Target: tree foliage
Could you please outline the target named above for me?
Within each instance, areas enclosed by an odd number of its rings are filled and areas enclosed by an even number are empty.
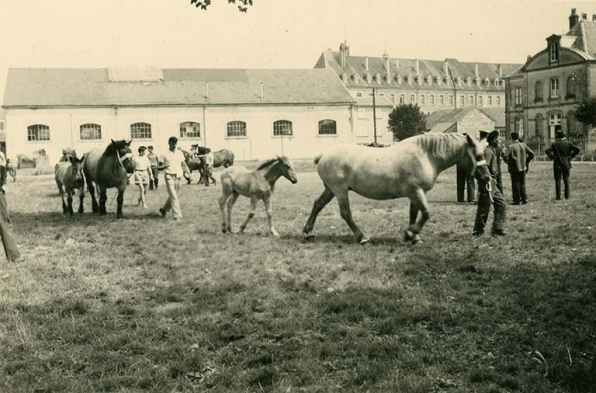
[[[578,107],[576,113],[576,119],[586,125],[591,126],[596,126],[596,97],[592,97],[587,100],[581,103]]]
[[[426,131],[426,116],[416,104],[404,104],[396,107],[389,115],[389,127],[394,136],[397,140],[403,140],[409,137],[422,134]]]
[[[203,10],[207,10],[210,5],[212,4],[212,0],[191,0],[191,5],[194,5],[193,4],[198,8],[202,9]],[[238,11],[243,12],[247,13],[248,7],[253,5],[253,0],[238,0]],[[236,0],[227,0],[229,5],[230,4],[237,4]]]

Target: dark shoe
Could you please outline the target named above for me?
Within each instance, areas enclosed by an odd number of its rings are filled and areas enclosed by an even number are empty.
[[[523,205],[528,204],[528,201],[523,201],[522,203]]]
[[[512,205],[520,205],[520,202],[513,202]]]
[[[164,218],[166,217],[166,213],[168,213],[164,210],[166,209],[160,208],[159,211],[162,217]]]
[[[492,236],[507,236],[507,233],[502,230],[493,230],[492,232]]]
[[[478,237],[482,236],[484,232],[482,231],[474,231],[472,234],[473,236]]]

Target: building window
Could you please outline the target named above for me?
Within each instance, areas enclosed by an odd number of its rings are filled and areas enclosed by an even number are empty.
[[[395,105],[395,94],[390,94],[390,99],[391,103]]]
[[[287,120],[278,120],[273,123],[273,135],[276,136],[291,136],[293,135],[293,131],[292,122]]]
[[[550,138],[554,138],[556,133],[556,131],[561,129],[561,125],[562,115],[561,113],[552,113],[548,114],[549,122],[548,124],[549,128],[549,136]]]
[[[430,105],[434,106],[435,104],[435,97],[434,95],[430,95]]]
[[[499,108],[501,105],[501,98],[502,97],[498,96],[496,98],[496,104]]]
[[[399,98],[399,104],[401,105],[405,104],[405,95],[401,94]]]
[[[318,122],[318,134],[321,135],[337,135],[336,122],[336,121],[328,119],[326,119]]]
[[[492,96],[488,96],[488,105],[489,107],[493,105],[493,101]]]
[[[425,96],[426,95],[422,94],[420,96],[420,105],[425,105]]]
[[[541,114],[537,114],[535,120],[535,136],[540,138],[544,137],[543,132],[543,117]]]
[[[514,102],[516,106],[521,105],[522,105],[523,101],[523,88],[521,87],[516,87],[514,91]]]
[[[537,81],[535,84],[535,98],[534,102],[542,102],[543,100],[543,92],[542,85],[541,81]]]
[[[449,95],[449,106],[454,106],[454,97],[453,95]]]
[[[575,82],[574,78],[571,76],[570,75],[567,79],[567,87],[566,98],[575,98],[576,95]]]
[[[445,96],[441,95],[439,97],[439,105],[443,106],[444,104],[444,97]]]
[[[575,114],[572,110],[567,113],[567,127],[568,135],[572,136],[572,135],[577,133],[577,131],[575,125]]]
[[[414,94],[410,94],[410,104],[414,104],[416,103],[416,99]]]
[[[481,107],[483,106],[483,97],[481,96],[479,96],[477,102],[478,102],[478,106]]]
[[[370,124],[370,120],[367,118],[358,118],[356,134],[357,134],[357,137],[367,137],[369,136]]]
[[[362,93],[357,93],[356,96],[358,97],[362,97]]]
[[[80,140],[100,140],[102,139],[101,130],[101,126],[97,124],[84,124],[80,126]]]
[[[4,130],[4,122],[0,122],[0,130]]]
[[[182,122],[184,123],[180,123],[179,130],[180,128],[180,138],[200,138],[200,124],[195,122]]]
[[[469,98],[469,104],[472,106],[474,106],[475,102],[474,95],[470,95]]]
[[[50,141],[50,130],[48,126],[39,124],[35,124],[37,125],[32,125],[27,127],[28,133],[28,141]]]
[[[229,138],[242,137],[246,137],[247,135],[247,127],[245,122],[239,121],[232,121],[227,123],[227,137]]]
[[[463,106],[461,107],[465,106],[465,97],[464,95],[460,95],[460,106]]]
[[[135,123],[130,126],[131,128],[131,138],[136,139],[151,139],[152,137],[151,125],[147,123]]]
[[[550,62],[557,62],[558,60],[558,47],[557,43],[553,41],[554,42],[550,42],[549,48],[550,56]]]
[[[521,138],[524,134],[524,121],[523,117],[517,117],[515,120],[515,130],[520,136]]]
[[[554,79],[550,79],[550,98],[558,98],[559,96],[559,80],[556,78],[552,78]]]

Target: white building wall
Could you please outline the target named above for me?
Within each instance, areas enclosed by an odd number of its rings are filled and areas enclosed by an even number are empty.
[[[268,158],[278,154],[284,154],[292,158],[310,158],[340,143],[356,143],[352,125],[352,109],[347,105],[337,106],[238,106],[204,107],[111,108],[8,109],[6,113],[7,145],[8,157],[16,157],[17,153],[31,156],[33,152],[41,149],[45,149],[50,164],[57,162],[64,148],[74,148],[79,155],[96,147],[105,145],[112,139],[131,139],[130,125],[139,122],[149,123],[152,127],[152,138],[133,140],[132,147],[134,152],[141,145],[153,145],[158,153],[166,149],[169,136],[178,136],[180,148],[189,149],[192,144],[206,145],[214,150],[229,148],[235,153],[237,160],[251,160]],[[27,141],[27,127],[36,124],[44,124],[50,128],[50,141]],[[100,124],[102,131],[102,139],[94,141],[80,140],[80,126],[88,123]],[[201,138],[180,138],[179,124],[189,121],[201,124]],[[247,123],[247,138],[227,138],[227,123],[236,120]],[[293,136],[278,137],[273,135],[273,123],[277,120],[290,120],[293,125]],[[318,135],[318,122],[325,119],[335,120],[337,125],[337,136]]]

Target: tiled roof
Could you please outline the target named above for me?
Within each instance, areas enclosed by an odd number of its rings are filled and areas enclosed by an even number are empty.
[[[431,127],[429,127],[427,123],[428,132],[429,133],[446,133],[457,132],[456,122],[445,122],[441,123],[437,123]]]
[[[355,101],[334,73],[326,69],[266,70],[244,69],[163,69],[163,80],[148,82],[111,82],[108,77],[108,69],[32,69],[14,68],[9,69],[3,107],[83,106],[149,106],[172,105],[204,105],[317,104],[349,104]],[[261,98],[261,82],[263,87],[263,95]]]
[[[356,97],[356,104],[359,106],[368,107],[372,107],[373,105],[373,101],[372,97],[368,96],[370,97]],[[382,107],[393,107],[393,104],[388,100],[384,97],[376,97],[375,102],[375,106]]]
[[[506,121],[505,110],[502,108],[479,108],[479,110],[486,114],[486,115],[492,119],[495,124],[495,127],[499,128],[503,128],[506,127]]]
[[[322,53],[314,67],[325,67],[333,69],[340,78],[344,73],[347,77],[346,87],[373,86],[377,87],[406,89],[420,89],[416,78],[422,78],[422,85],[428,85],[427,78],[431,77],[433,89],[453,89],[453,83],[452,78],[460,77],[464,80],[469,77],[474,81],[476,74],[476,65],[478,68],[478,76],[482,82],[479,87],[473,82],[469,89],[482,90],[488,88],[483,84],[487,77],[491,83],[489,89],[495,89],[494,83],[495,79],[499,79],[519,68],[523,64],[502,64],[461,62],[456,59],[449,58],[444,60],[407,59],[384,57],[371,57],[346,55],[344,65],[342,67],[342,52],[329,50]],[[449,66],[449,71],[445,73],[445,61]],[[370,84],[365,81],[368,74],[371,78]],[[408,83],[404,78],[410,77],[413,83]],[[401,84],[396,81],[396,77],[402,77]],[[375,79],[376,74],[382,78],[380,82]]]
[[[477,109],[474,107],[467,107],[459,109],[438,111],[433,112],[426,116],[426,120],[427,128],[432,129],[436,124],[445,123],[454,123],[459,121],[469,114]]]

